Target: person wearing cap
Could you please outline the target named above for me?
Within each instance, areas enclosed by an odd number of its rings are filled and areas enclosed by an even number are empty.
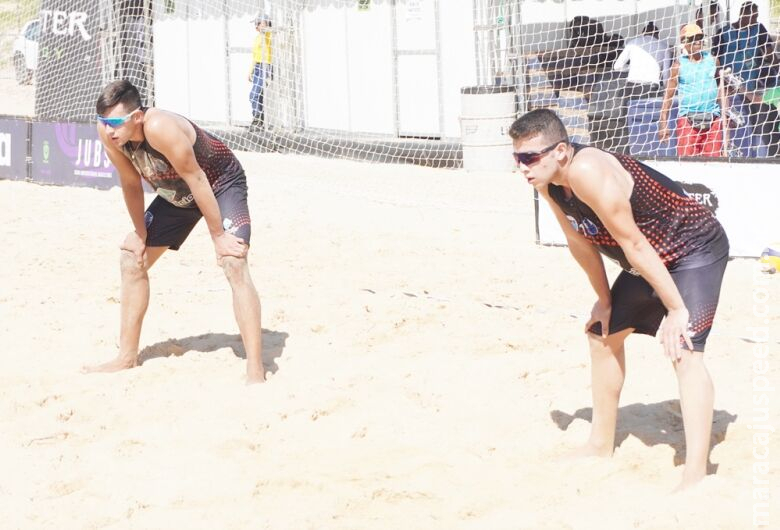
[[[659,93],[661,81],[665,78],[670,68],[671,58],[669,45],[659,39],[659,31],[653,22],[649,22],[645,27],[641,35],[628,41],[624,50],[620,53],[613,66],[614,71],[628,71],[624,93],[627,100],[640,98],[659,97]]]
[[[676,125],[676,132],[678,141],[677,152],[679,156],[720,156],[723,144],[723,134],[719,101],[723,101],[724,97],[722,86],[717,83],[718,60],[703,48],[704,33],[697,24],[689,23],[682,27],[681,38],[683,49],[681,55],[672,65],[665,93],[658,126],[660,141],[665,142],[669,140],[668,118],[674,96],[678,95],[678,117]]]
[[[265,15],[259,15],[252,20],[258,33],[255,39],[252,50],[252,62],[248,77],[252,85],[249,97],[252,108],[253,119],[252,128],[263,128],[265,121],[264,97],[268,81],[272,79],[272,35],[271,30],[272,24],[270,18]]]

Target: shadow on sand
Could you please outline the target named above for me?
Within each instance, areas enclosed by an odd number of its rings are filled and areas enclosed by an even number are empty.
[[[616,435],[616,447],[620,446],[629,436],[633,435],[649,447],[662,444],[672,447],[675,452],[673,460],[676,467],[685,463],[685,445],[683,425],[679,400],[669,400],[652,404],[636,403],[619,408]],[[714,410],[710,450],[725,439],[729,424],[734,423],[738,417],[723,410]],[[571,414],[558,410],[551,411],[550,417],[560,429],[566,431],[574,419],[592,420],[592,408],[582,408]],[[718,465],[708,462],[708,474],[716,474]]]
[[[138,360],[139,366],[152,359],[173,356],[181,356],[190,351],[213,352],[223,348],[231,348],[235,356],[246,360],[246,353],[240,334],[209,333],[205,334],[178,339],[169,339],[146,347],[139,353]],[[279,369],[275,359],[281,357],[288,337],[288,333],[262,329],[263,351],[263,363],[265,370],[274,373]]]

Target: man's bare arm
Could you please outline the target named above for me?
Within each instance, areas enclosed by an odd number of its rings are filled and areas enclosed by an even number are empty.
[[[693,346],[687,333],[689,313],[672,278],[658,254],[639,229],[634,219],[628,195],[618,184],[618,178],[613,167],[605,161],[587,157],[574,162],[570,170],[569,182],[574,193],[592,209],[621,248],[629,262],[653,288],[669,312],[661,335],[665,353],[672,359],[681,359],[680,336],[684,339],[690,350]]]
[[[193,148],[193,141],[174,116],[160,113],[147,119],[145,127],[145,136],[150,145],[165,156],[179,175],[188,185],[195,201],[205,220],[215,246],[218,263],[226,256],[243,257],[247,255],[248,246],[242,239],[224,231],[218,203],[205,173],[198,163]]]
[[[683,307],[682,299],[668,271],[653,247],[642,233],[635,222],[628,197],[618,185],[616,176],[612,167],[607,164],[590,160],[586,162],[577,161],[570,177],[570,184],[574,193],[592,209],[621,248],[629,262],[656,291],[666,308],[670,310]]]
[[[669,140],[668,122],[668,118],[672,105],[673,99],[677,90],[678,84],[679,61],[675,61],[672,65],[666,85],[659,122],[658,121],[659,140],[663,142]]]
[[[584,236],[574,229],[560,207],[551,199],[546,190],[540,193],[547,201],[565,235],[570,252],[587,276],[599,300],[605,304],[610,304],[610,289],[602,258],[597,248],[590,243]]]
[[[197,162],[193,148],[193,142],[172,116],[161,114],[148,118],[145,127],[145,136],[150,145],[165,156],[179,175],[187,184],[192,192],[193,197],[205,220],[212,238],[220,236],[223,232],[219,207],[206,175]]]
[[[126,155],[119,150],[107,135],[104,126],[98,123],[97,128],[99,137],[110,160],[119,173],[121,187],[125,203],[135,231],[141,240],[145,241],[147,233],[144,218],[144,197],[141,177]]]
[[[606,338],[609,334],[609,325],[612,305],[611,294],[602,258],[597,248],[593,245],[569,223],[568,219],[560,208],[550,197],[546,187],[541,193],[548,202],[554,214],[566,237],[570,252],[588,277],[589,281],[597,296],[597,301],[594,305],[591,314],[584,327],[585,332],[589,332],[592,325],[598,322],[601,326],[601,336]]]

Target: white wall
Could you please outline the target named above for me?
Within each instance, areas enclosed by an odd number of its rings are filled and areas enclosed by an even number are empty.
[[[476,82],[476,54],[473,27],[474,21],[473,0],[440,0],[440,15],[442,102],[444,121],[443,137],[459,138],[461,134],[460,128],[461,100],[461,87],[473,86]]]
[[[389,3],[372,5],[368,11],[360,12],[353,8],[341,8],[330,5],[324,5],[305,10],[303,16],[303,75],[305,124],[309,127],[341,130],[356,133],[362,132],[388,134],[394,134],[394,104],[392,96],[392,33]]]
[[[426,52],[437,49],[432,0],[399,0],[396,13],[397,46],[399,51],[397,79],[393,63],[393,16],[391,2],[372,2],[368,11],[359,11],[352,5],[338,7],[325,0],[318,5],[315,1],[303,14],[303,62],[305,123],[308,127],[340,130],[357,133],[460,136],[460,87],[474,85],[476,77],[476,61],[474,45],[472,0],[439,0],[440,59]]]
[[[158,8],[153,26],[154,48],[155,105],[185,115],[189,118],[198,121],[223,123],[227,121],[227,92],[225,56],[225,18],[201,8],[196,1],[192,6],[177,2],[175,14],[166,15]]]

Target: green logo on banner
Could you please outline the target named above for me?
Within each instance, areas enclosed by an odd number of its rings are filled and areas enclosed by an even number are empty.
[[[358,11],[366,11],[370,8],[371,0],[358,0],[357,3],[357,7]]]
[[[49,162],[50,149],[48,141],[44,141],[42,146],[43,162],[44,163],[48,164]]]
[[[505,18],[504,16],[501,16],[497,17],[496,23],[500,25],[505,23]]]

